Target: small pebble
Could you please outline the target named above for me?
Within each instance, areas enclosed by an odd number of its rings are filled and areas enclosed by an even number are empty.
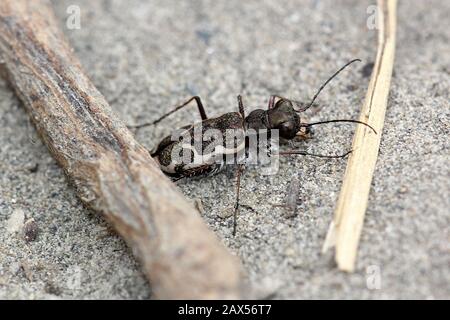
[[[399,193],[403,194],[407,192],[408,190],[408,188],[404,186],[403,186],[399,189]]]
[[[288,256],[295,256],[295,250],[292,248],[287,248],[285,251],[285,255]]]
[[[233,216],[234,212],[234,207],[228,207],[223,210],[220,211],[218,215],[220,218],[225,219],[230,217]]]
[[[23,227],[23,232],[25,241],[28,242],[35,241],[37,237],[38,233],[38,228],[37,224],[33,218],[29,218],[25,223]]]
[[[34,165],[28,168],[29,172],[32,173],[36,173],[39,169],[39,163],[35,163]]]
[[[374,65],[374,63],[373,62],[369,62],[364,65],[364,66],[361,70],[362,75],[367,78],[371,76]]]
[[[8,232],[12,234],[13,233],[19,232],[23,225],[25,217],[25,212],[21,209],[15,209],[12,213],[7,222],[6,228]]]
[[[201,215],[203,215],[205,212],[201,199],[195,199],[194,201],[194,205]]]
[[[33,281],[33,273],[32,268],[27,262],[23,261],[22,262],[20,265],[20,267],[23,271],[28,281]]]
[[[58,296],[62,293],[60,288],[59,288],[53,283],[49,282],[45,284],[44,290],[46,293]]]

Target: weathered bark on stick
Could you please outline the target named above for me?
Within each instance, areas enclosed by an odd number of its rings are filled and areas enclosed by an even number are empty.
[[[240,298],[241,269],[238,260],[226,251],[215,236],[204,224],[196,210],[161,172],[147,151],[133,137],[129,130],[112,112],[108,104],[85,74],[60,30],[48,1],[42,0],[0,0],[0,60],[4,65],[8,78],[24,105],[43,140],[74,185],[82,201],[103,214],[126,240],[140,260],[157,298]]]

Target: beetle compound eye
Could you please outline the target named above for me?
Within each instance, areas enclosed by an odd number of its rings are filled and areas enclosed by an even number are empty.
[[[291,139],[295,137],[297,133],[297,127],[293,121],[288,121],[280,124],[278,128],[276,128],[280,130],[280,136],[283,138],[287,139]]]

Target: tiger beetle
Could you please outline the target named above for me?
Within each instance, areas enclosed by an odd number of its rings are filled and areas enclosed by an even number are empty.
[[[309,123],[303,122],[299,115],[311,107],[324,87],[343,70],[352,63],[362,60],[355,59],[348,62],[323,83],[314,96],[310,103],[306,104],[282,97],[278,95],[272,95],[269,99],[267,110],[259,109],[254,110],[246,116],[241,95],[238,95],[238,112],[230,112],[214,118],[208,118],[200,97],[195,96],[173,109],[154,121],[128,127],[137,129],[157,124],[165,118],[195,101],[202,121],[198,123],[185,126],[181,128],[182,132],[190,138],[194,137],[194,133],[200,126],[202,135],[209,130],[214,130],[225,135],[225,130],[234,130],[242,133],[245,137],[244,143],[234,144],[230,147],[221,143],[219,153],[217,158],[217,149],[214,150],[216,157],[208,157],[202,161],[198,162],[187,161],[187,162],[174,161],[174,154],[179,155],[175,150],[188,150],[190,160],[196,152],[202,152],[207,146],[204,137],[200,137],[201,142],[200,151],[192,146],[192,140],[187,144],[181,139],[174,139],[173,135],[165,137],[150,154],[157,162],[164,173],[176,181],[182,178],[215,174],[223,168],[225,155],[234,157],[233,163],[236,167],[236,197],[233,218],[233,235],[236,234],[239,205],[241,175],[246,161],[238,161],[237,156],[238,152],[244,151],[246,159],[249,155],[249,140],[247,134],[250,130],[260,131],[265,130],[271,133],[277,131],[278,136],[286,140],[291,140],[298,136],[307,134],[312,126],[328,123],[345,122],[357,123],[368,127],[376,134],[375,129],[366,123],[357,120],[347,119],[338,119]],[[321,155],[298,150],[279,151],[277,155],[303,155],[326,158],[342,158],[348,155],[351,150],[341,155]]]

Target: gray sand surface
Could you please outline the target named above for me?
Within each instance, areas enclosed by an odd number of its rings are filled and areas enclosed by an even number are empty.
[[[237,237],[231,237],[232,220],[226,216],[234,202],[234,172],[226,171],[212,177],[177,182],[189,199],[201,199],[204,209],[203,218],[229,248],[240,257],[258,296],[271,295],[276,299],[297,298],[450,298],[449,130],[450,120],[450,1],[399,1],[396,63],[380,152],[361,240],[356,273],[340,273],[334,266],[332,251],[322,256],[320,252],[334,209],[346,164],[346,160],[331,160],[297,156],[282,159],[278,175],[264,177],[255,167],[246,170],[242,182],[242,202],[256,210],[241,209]],[[323,81],[348,60],[360,57],[364,62],[348,69],[325,90],[318,100],[321,110],[309,119],[357,118],[368,84],[368,77],[363,71],[364,66],[374,60],[376,51],[376,31],[366,28],[367,8],[373,1],[274,1],[125,1],[53,0],[56,12],[66,35],[92,80],[124,121],[129,124],[155,119],[171,107],[195,94],[201,95],[210,116],[237,110],[236,94],[243,93],[247,110],[266,106],[269,95],[275,93],[305,101],[309,100]],[[38,137],[20,103],[5,82],[0,82],[0,298],[47,299],[69,298],[138,299],[152,298],[151,290],[130,250],[101,217],[83,207],[62,172]],[[324,154],[340,153],[350,148],[354,125],[325,125],[316,128],[313,140],[294,142],[294,147]],[[193,107],[175,115],[157,127],[143,129],[137,133],[138,140],[150,148],[171,129],[198,120]],[[287,218],[283,209],[273,205],[284,201],[287,187],[294,175],[301,179],[297,217]],[[74,4],[81,8],[81,30],[70,30],[66,27],[67,7]],[[26,242],[20,231],[23,221],[33,218],[39,231],[35,241]],[[373,273],[382,281],[378,290],[370,286]]]

